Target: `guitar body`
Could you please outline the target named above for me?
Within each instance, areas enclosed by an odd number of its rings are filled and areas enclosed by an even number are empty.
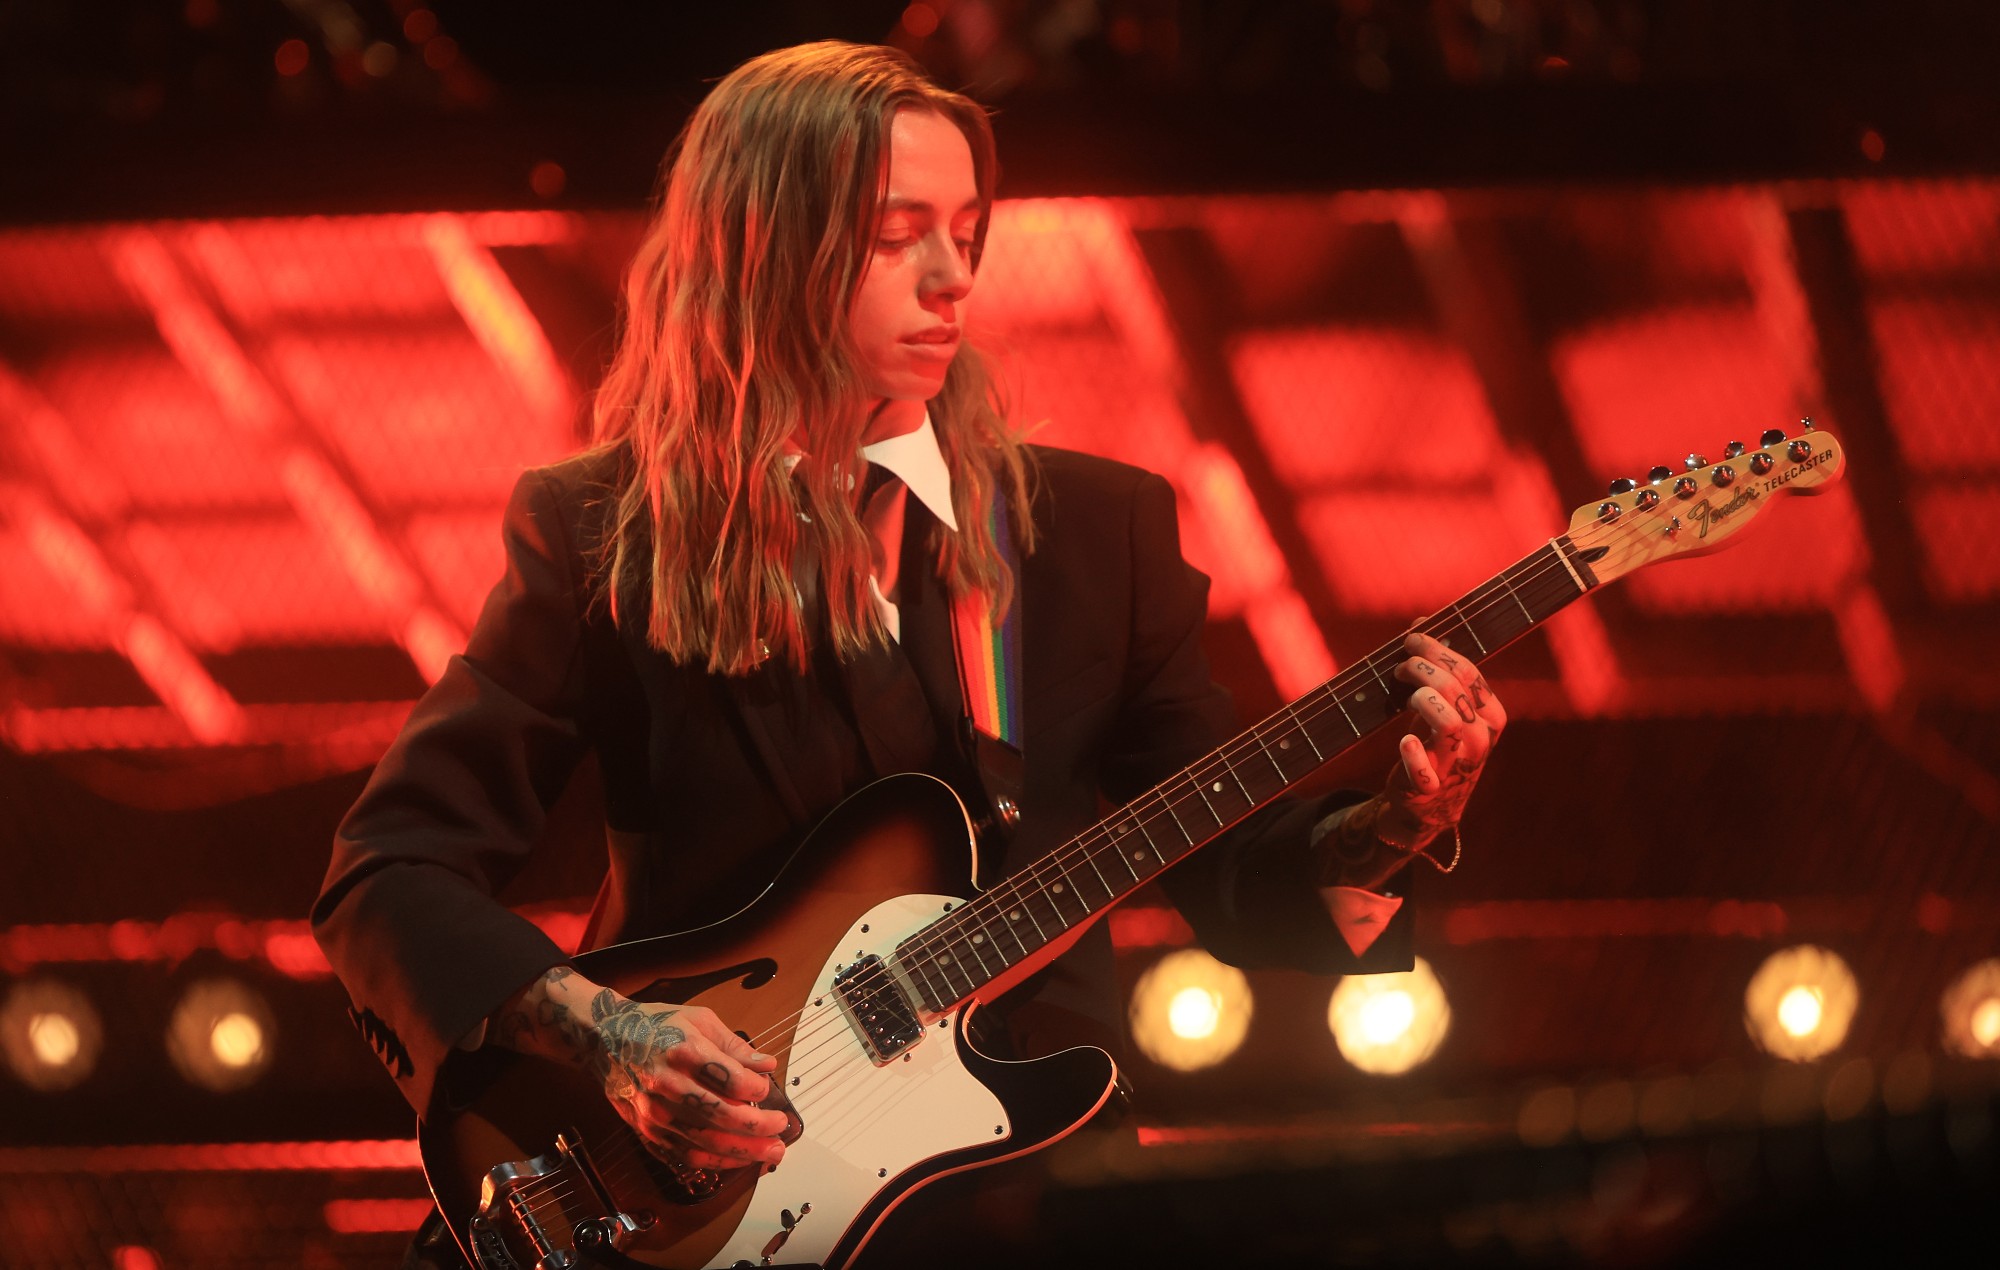
[[[837,1003],[835,976],[871,955],[880,957],[960,903],[973,872],[971,831],[963,807],[949,787],[925,775],[900,775],[878,781],[845,800],[801,845],[763,896],[730,919],[689,932],[605,948],[576,958],[584,974],[635,999],[704,1005],[781,1060],[773,1084],[798,1117],[799,1134],[774,1172],[744,1169],[687,1179],[646,1154],[592,1079],[566,1066],[484,1049],[451,1074],[449,1107],[418,1128],[424,1166],[441,1211],[475,1267],[563,1265],[580,1245],[605,1264],[684,1268],[750,1263],[848,1265],[886,1215],[914,1190],[941,1175],[1038,1150],[1078,1127],[1102,1106],[1116,1083],[1116,1065],[1101,1049],[1079,1048],[1029,1063],[1003,1061],[981,1052],[965,1031],[979,1006],[971,1003],[927,1022],[920,1040],[881,1062]],[[613,1251],[576,1234],[577,1223],[608,1219],[627,1214]]]

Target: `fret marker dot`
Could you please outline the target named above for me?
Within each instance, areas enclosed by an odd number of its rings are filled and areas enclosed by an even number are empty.
[[[1133,828],[1133,824],[1130,820],[1119,825],[1118,832],[1123,833],[1130,833]]]
[[[1221,782],[1217,781],[1211,786],[1212,792],[1220,793],[1223,787]]]
[[[1008,915],[1010,921],[1018,921],[1021,917],[1021,913],[1018,909],[1010,912]]]
[[[949,964],[952,962],[953,958],[951,954],[946,953],[941,955],[939,958],[940,964]]]
[[[975,933],[971,938],[971,942],[976,945],[983,942],[983,934]]]
[[[1135,861],[1143,861],[1145,857],[1145,852],[1138,850],[1134,850],[1131,854],[1131,858]]]
[[[1284,750],[1289,749],[1290,743],[1288,739],[1281,739],[1279,742],[1279,749]]]
[[[1367,700],[1367,694],[1363,691],[1357,691],[1353,699],[1357,702],[1361,702]]]
[[[1051,891],[1058,894],[1063,893],[1065,889],[1064,884],[1060,883],[1056,883],[1051,886]]]

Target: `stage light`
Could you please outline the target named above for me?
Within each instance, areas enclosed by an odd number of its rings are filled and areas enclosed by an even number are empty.
[[[191,985],[174,1011],[167,1037],[169,1055],[185,1077],[195,1084],[218,1092],[240,1089],[254,1082],[271,1063],[274,1022],[264,999],[247,985],[232,979],[207,979]]]
[[[1969,1058],[2000,1059],[2000,957],[1975,963],[1958,976],[1942,995],[1940,1002],[1945,1047],[1954,1053]]]
[[[1327,1024],[1342,1055],[1358,1069],[1380,1075],[1405,1072],[1428,1060],[1449,1031],[1451,1012],[1441,985],[1427,961],[1419,957],[1412,972],[1346,976],[1334,990],[1327,1011]]]
[[[102,1027],[98,1013],[81,991],[59,980],[29,980],[14,985],[0,1011],[0,1050],[13,1073],[28,1087],[49,1093],[72,1088],[86,1079],[95,1068],[102,1046]]]
[[[1777,951],[1765,960],[1747,986],[1744,999],[1745,1025],[1754,1041],[1770,1055],[1793,1061],[1807,1061],[1834,1051],[1844,1041],[1858,1004],[1858,986],[1850,969],[1838,955],[1821,947],[1802,945]]]
[[[1168,954],[1142,974],[1130,998],[1129,1019],[1134,1042],[1155,1064],[1179,1071],[1194,1071],[1220,1064],[1238,1050],[1246,1035],[1253,1011],[1252,991],[1243,972],[1220,962],[1200,949],[1184,949]]]

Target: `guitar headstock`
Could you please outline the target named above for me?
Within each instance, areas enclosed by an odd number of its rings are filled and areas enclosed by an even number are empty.
[[[1609,497],[1577,509],[1570,520],[1569,536],[1581,559],[1588,563],[1599,582],[1606,582],[1655,561],[1721,549],[1782,493],[1815,493],[1835,483],[1843,470],[1844,455],[1837,439],[1814,429],[1808,418],[1794,438],[1775,428],[1764,433],[1756,450],[1732,441],[1716,463],[1691,453],[1679,471],[1655,466],[1643,483],[1624,478],[1613,483]]]

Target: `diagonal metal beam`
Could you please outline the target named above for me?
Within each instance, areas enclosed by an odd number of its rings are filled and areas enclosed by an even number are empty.
[[[241,440],[271,454],[283,488],[300,519],[321,536],[379,611],[427,683],[436,681],[449,657],[463,647],[464,635],[403,545],[384,528],[384,518],[370,506],[343,460],[302,421],[301,413],[253,355],[248,342],[157,232],[137,227],[115,236],[107,246],[115,271],[150,312],[162,337],[192,376],[217,398],[224,418]]]
[[[1320,631],[1338,629],[1342,613],[1298,518],[1296,501],[1262,445],[1235,386],[1225,352],[1228,339],[1238,325],[1234,285],[1226,265],[1206,231],[1194,226],[1172,224],[1133,229],[1133,237],[1158,289],[1183,373],[1180,389],[1184,412],[1196,437],[1222,446],[1234,457],[1307,614]]]
[[[26,482],[5,492],[8,511],[47,573],[66,587],[70,598],[100,626],[107,643],[125,657],[186,733],[202,744],[217,745],[241,742],[246,720],[240,704],[210,674],[166,615],[128,547],[123,495],[93,475],[94,464],[67,465],[88,454],[68,420],[14,369],[0,364],[0,419],[7,419],[13,465]],[[18,717],[5,724],[9,737],[18,741]]]

